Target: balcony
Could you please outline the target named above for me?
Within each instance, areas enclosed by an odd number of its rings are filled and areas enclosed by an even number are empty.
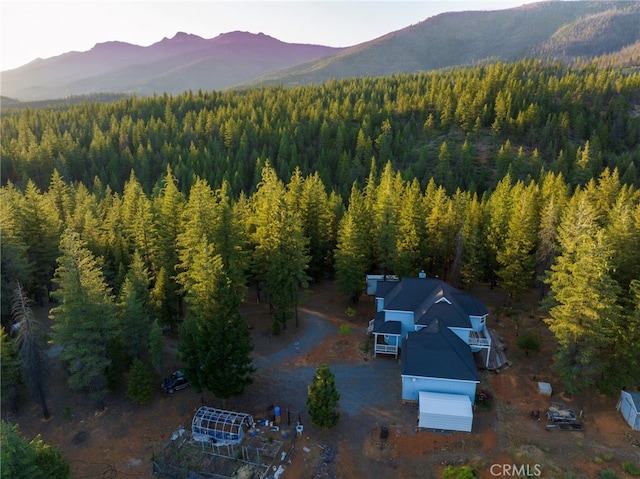
[[[398,346],[394,345],[388,345],[384,344],[376,343],[374,349],[374,357],[378,354],[393,354],[396,358],[398,355],[398,350],[399,350]]]
[[[486,330],[482,330],[484,331],[478,332],[471,331],[469,338],[469,346],[479,348],[483,348],[490,349],[491,345],[491,340],[490,336],[486,335]]]

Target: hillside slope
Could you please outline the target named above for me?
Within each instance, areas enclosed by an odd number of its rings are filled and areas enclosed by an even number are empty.
[[[554,58],[568,63],[606,57],[606,65],[634,66],[634,47],[640,40],[640,2],[616,1],[547,1],[504,10],[445,13],[427,19],[420,23],[349,48],[333,48],[324,46],[286,43],[260,33],[232,32],[210,39],[183,33],[146,47],[120,42],[103,43],[86,52],[72,52],[44,60],[36,60],[22,67],[1,73],[2,95],[24,101],[41,100],[99,93],[176,94],[189,90],[218,90],[248,86],[279,84],[286,86],[324,82],[330,79],[386,76],[401,72],[410,73],[501,61],[509,62],[528,57]]]
[[[640,40],[640,2],[580,2],[542,2],[511,9],[496,11],[455,12],[441,14],[414,25],[352,48],[322,61],[307,65],[299,65],[258,80],[262,83],[302,84],[323,82],[327,79],[366,76],[388,76],[399,72],[410,73],[497,61],[513,61],[530,56],[550,57],[572,62],[577,57],[584,59],[620,51]]]

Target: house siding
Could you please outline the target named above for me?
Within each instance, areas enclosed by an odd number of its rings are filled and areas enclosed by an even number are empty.
[[[385,344],[390,345],[396,346],[400,346],[401,340],[400,336],[394,335],[384,334],[383,337]]]
[[[468,396],[472,404],[474,404],[476,391],[477,382],[469,381],[455,380],[402,375],[402,399],[405,401],[418,401],[420,391],[425,391],[452,394],[459,394]]]
[[[479,332],[485,330],[486,326],[486,321],[487,315],[479,316],[474,316],[470,315],[469,317],[471,322],[473,331],[475,332]]]
[[[402,311],[386,310],[385,313],[385,321],[397,321],[401,323],[401,337],[405,337],[409,331],[414,331],[415,327],[414,322],[414,317],[413,312]]]

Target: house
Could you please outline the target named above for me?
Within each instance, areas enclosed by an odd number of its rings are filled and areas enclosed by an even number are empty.
[[[621,390],[620,398],[617,405],[617,410],[619,410],[623,416],[625,420],[633,430],[640,431],[640,392],[629,392]]]
[[[473,418],[472,410],[479,378],[473,352],[485,351],[488,364],[492,341],[486,326],[488,312],[485,305],[476,298],[464,293],[436,278],[428,278],[422,273],[419,278],[403,278],[399,281],[377,281],[375,292],[376,313],[369,325],[369,331],[374,337],[374,354],[389,354],[395,357],[401,356],[402,400],[415,401],[419,404],[418,426],[425,428],[470,431]]]
[[[436,278],[426,278],[423,273],[417,278],[404,278],[400,281],[377,281],[375,294],[376,310],[374,318],[370,321],[368,331],[374,335],[374,357],[378,354],[391,354],[398,357],[402,339],[406,337],[409,332],[413,332],[429,326],[434,320],[439,320],[468,345],[472,352],[491,349],[491,337],[486,327],[487,310],[485,305],[472,295],[466,294]],[[486,353],[486,366],[490,356]]]

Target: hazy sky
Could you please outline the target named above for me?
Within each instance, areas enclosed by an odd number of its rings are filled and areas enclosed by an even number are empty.
[[[1,33],[0,70],[7,70],[21,66],[37,58],[47,58],[71,51],[87,51],[97,43],[115,40],[146,46],[182,31],[209,38],[235,30],[263,33],[289,43],[311,43],[332,46],[349,46],[364,42],[421,21],[444,11],[479,10],[497,10],[534,2],[530,0],[436,0],[380,1],[363,0],[349,1],[328,0],[252,1],[235,0],[225,1],[137,1],[111,0],[89,1],[36,1],[32,0],[10,1],[0,0],[0,27]]]

